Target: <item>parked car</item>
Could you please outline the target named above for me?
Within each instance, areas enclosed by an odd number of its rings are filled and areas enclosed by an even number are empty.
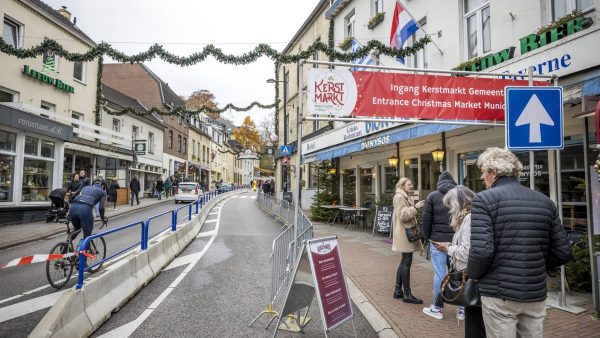
[[[220,193],[230,191],[234,189],[234,185],[232,183],[224,182],[222,183],[221,183],[218,189],[219,194]]]
[[[203,193],[198,183],[194,182],[180,182],[175,189],[175,203],[184,202],[195,202]]]

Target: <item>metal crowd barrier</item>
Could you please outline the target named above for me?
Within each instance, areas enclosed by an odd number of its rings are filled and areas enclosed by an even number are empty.
[[[79,246],[79,265],[78,280],[76,288],[81,289],[84,283],[84,273],[105,262],[113,258],[121,255],[139,245],[142,252],[148,249],[148,240],[169,229],[174,233],[177,229],[177,225],[191,220],[193,215],[197,215],[208,201],[222,193],[240,189],[248,188],[245,184],[241,186],[206,192],[194,202],[173,209],[159,214],[148,217],[145,221],[139,221],[92,235],[82,240]],[[136,226],[140,226],[140,236],[141,240],[90,266],[85,267],[86,258],[83,254],[83,251],[88,250],[90,241],[94,239],[102,237],[131,228]],[[167,214],[171,214],[171,224],[166,228],[153,235],[149,235],[149,227],[152,221]],[[183,209],[187,209],[186,212],[179,212]]]
[[[280,292],[289,281],[293,270],[294,264],[299,254],[301,247],[299,244],[294,252],[294,227],[295,205],[288,202],[263,193],[258,191],[257,202],[264,210],[283,221],[284,225],[284,230],[272,241],[272,251],[270,259],[271,271],[272,269],[271,278],[270,297],[268,306],[266,310],[261,312],[249,325],[250,326],[264,314],[267,314],[272,316],[267,326],[280,314],[273,310],[273,305]],[[300,208],[298,216],[298,243],[302,243],[305,240],[312,239],[313,235],[313,225]]]

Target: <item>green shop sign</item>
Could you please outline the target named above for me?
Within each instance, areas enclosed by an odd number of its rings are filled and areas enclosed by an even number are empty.
[[[28,65],[24,65],[23,71],[22,71],[25,75],[56,87],[57,88],[66,92],[74,94],[74,87],[62,82],[61,80],[53,78],[41,72],[31,69]]]
[[[570,19],[564,18],[562,22],[560,20],[554,24],[548,29],[541,32],[528,35],[520,39],[520,53],[523,55],[534,50],[555,42],[568,36],[586,29],[592,25],[592,19],[580,16]],[[470,71],[477,72],[500,64],[514,58],[515,47],[509,47],[499,52],[470,60],[454,68],[463,71]]]

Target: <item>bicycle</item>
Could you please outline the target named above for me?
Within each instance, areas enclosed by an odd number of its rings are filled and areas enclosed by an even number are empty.
[[[76,237],[82,229],[72,232],[69,225],[70,221],[67,219],[66,223],[67,227],[67,238],[65,242],[60,242],[53,246],[50,252],[51,255],[56,254],[66,254],[73,253],[73,255],[46,262],[46,274],[49,284],[56,289],[61,289],[67,284],[73,272],[73,268],[79,269],[79,243],[75,251],[71,237]],[[95,273],[100,269],[103,263],[96,265],[96,262],[103,261],[106,256],[106,243],[104,238],[100,237],[90,241],[87,252],[89,255],[86,260],[86,270],[90,273]],[[104,220],[99,229],[101,229],[108,225]],[[93,268],[87,268],[89,266]]]

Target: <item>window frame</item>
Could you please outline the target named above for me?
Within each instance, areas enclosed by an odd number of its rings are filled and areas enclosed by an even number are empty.
[[[4,37],[4,24],[8,22],[8,25],[14,26],[16,29],[16,44],[15,48],[22,48],[23,46],[23,30],[24,25],[18,21],[6,15],[4,15],[3,26],[3,39]],[[8,44],[12,46],[12,41],[11,44]]]
[[[149,132],[148,135],[148,153],[153,154],[154,154],[154,134],[153,132]]]
[[[87,68],[87,63],[82,61],[74,61],[73,64],[73,80],[82,84],[85,84],[86,82]],[[81,70],[81,79],[78,79],[75,75],[77,64],[81,64],[82,69]]]
[[[483,17],[482,13],[486,8],[490,8],[490,0],[484,0],[484,2],[477,7],[470,11],[466,13],[466,6],[465,2],[468,0],[462,0],[463,10],[463,30],[465,59],[470,60],[478,57],[482,57],[488,54],[492,51],[491,44],[491,23],[490,26],[490,48],[488,51],[484,51],[483,47],[484,43],[483,24]],[[477,32],[476,36],[477,40],[476,45],[476,55],[470,56],[469,53],[469,32],[468,19],[475,16],[476,28]],[[491,13],[490,15],[490,21],[491,19]]]
[[[384,12],[383,9],[384,7],[383,0],[371,0],[370,3],[370,10],[371,18],[379,14]]]
[[[168,132],[168,147],[169,149],[173,149],[173,132],[174,131],[170,130]]]
[[[344,38],[354,37],[355,35],[355,30],[356,14],[355,9],[352,9],[349,13],[349,14],[344,17]]]
[[[178,142],[177,147],[177,151],[181,152],[182,150],[182,136],[180,135],[178,135],[177,142]]]
[[[6,101],[9,102],[18,102],[19,100],[19,92],[9,89],[5,87],[0,86],[0,92],[4,92],[10,95],[12,95],[12,101]]]
[[[112,121],[112,130],[118,133],[120,133],[121,128],[121,120],[117,119],[118,118],[113,118]],[[115,122],[117,122],[117,125],[115,125]]]
[[[567,9],[565,14],[558,17],[554,18],[554,0],[546,0],[546,19],[548,24],[549,24],[571,13],[576,10],[580,12],[586,12],[591,10],[595,7],[593,1],[591,1],[591,5],[589,7],[580,9],[577,8],[577,0],[562,0],[566,1]]]
[[[428,68],[427,55],[427,48],[425,45],[424,47],[411,56],[409,56],[409,60],[408,64],[412,65],[415,68]],[[418,24],[421,28],[416,31],[409,39],[408,46],[414,46],[420,38],[425,37],[425,28],[427,24],[427,17],[424,17],[418,21]],[[420,61],[422,65],[419,64]]]

